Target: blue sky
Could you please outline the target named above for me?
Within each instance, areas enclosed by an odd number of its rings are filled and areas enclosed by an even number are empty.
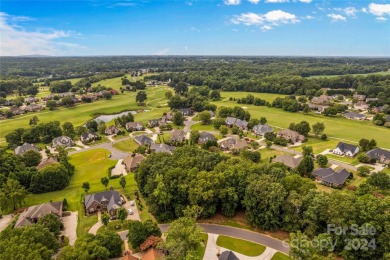
[[[106,0],[65,1],[55,0],[35,1],[3,0],[0,7],[0,55],[28,55],[32,54],[55,55],[212,55],[294,55],[317,56],[390,56],[390,1],[377,0],[373,1],[357,0],[353,1],[281,0],[180,0],[175,1],[161,0],[156,1]]]

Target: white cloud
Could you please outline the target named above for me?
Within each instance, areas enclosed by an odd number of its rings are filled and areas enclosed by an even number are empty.
[[[356,16],[356,13],[359,11],[354,7],[347,7],[343,9],[344,13],[348,16]]]
[[[345,21],[346,19],[347,18],[339,14],[335,14],[334,13],[326,15],[332,19],[332,21]]]
[[[299,0],[299,2],[306,3],[310,3],[313,1],[311,0]]]
[[[169,52],[169,48],[165,48],[165,49],[160,50],[153,53],[153,55],[167,55]]]
[[[368,10],[367,9],[363,7],[361,10],[362,12],[367,13],[368,13]]]
[[[55,41],[58,39],[71,37],[71,33],[60,30],[32,31],[27,31],[23,26],[12,24],[9,22],[24,21],[30,21],[34,19],[28,17],[12,16],[2,12],[0,12],[0,33],[1,37],[0,48],[0,56],[7,56],[30,55],[32,54],[53,55],[69,54],[74,49],[85,48],[77,44]]]
[[[269,3],[280,3],[289,2],[289,0],[267,0],[264,2]]]
[[[261,1],[259,0],[248,0],[250,3],[257,4]]]
[[[376,20],[381,21],[387,21],[388,19],[384,17],[377,17]]]
[[[241,2],[241,0],[224,0],[224,3],[227,5],[239,5]]]
[[[380,4],[370,3],[368,7],[369,7],[369,12],[374,15],[377,16],[381,16],[390,15],[390,4]]]
[[[232,23],[237,24],[241,24],[249,26],[261,26],[261,31],[267,31],[273,29],[274,27],[282,24],[295,23],[300,22],[294,14],[289,13],[279,10],[275,10],[264,14],[246,13],[234,16],[231,20]]]
[[[111,7],[133,7],[138,5],[135,3],[127,2],[123,2],[121,3],[117,3],[110,6]]]
[[[314,16],[306,15],[308,16],[303,17],[308,20],[312,20],[316,18]]]

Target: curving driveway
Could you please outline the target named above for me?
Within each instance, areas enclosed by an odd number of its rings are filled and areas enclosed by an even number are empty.
[[[284,242],[266,235],[251,231],[232,227],[212,224],[205,224],[201,223],[197,224],[204,229],[206,233],[209,233],[229,236],[246,240],[261,244],[286,254],[289,254],[289,246]],[[163,233],[168,230],[169,224],[160,224],[159,227]],[[126,236],[128,231],[117,232],[121,236],[122,240],[127,240]]]

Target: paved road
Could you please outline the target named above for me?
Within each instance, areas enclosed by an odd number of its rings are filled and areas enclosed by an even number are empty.
[[[223,235],[234,237],[250,241],[261,244],[284,253],[287,254],[289,253],[289,248],[283,241],[252,231],[242,229],[226,226],[210,224],[197,224],[200,226],[208,233]],[[117,233],[121,236],[122,240],[127,240],[126,236],[129,231],[124,231]],[[168,229],[169,224],[160,224],[160,228],[163,233]]]

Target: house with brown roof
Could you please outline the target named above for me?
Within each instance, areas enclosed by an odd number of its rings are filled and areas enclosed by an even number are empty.
[[[10,108],[10,112],[11,111],[13,115],[20,115],[26,113],[26,112],[25,110],[18,107],[13,106],[13,107]]]
[[[58,162],[57,158],[53,157],[48,157],[50,158],[43,159],[40,163],[36,168],[38,171],[44,168],[49,165],[53,164],[57,164]]]
[[[157,127],[168,124],[166,123],[166,119],[163,117],[161,118],[150,120],[148,122],[148,126],[151,127]]]
[[[354,93],[353,98],[361,101],[365,100],[366,96],[366,95],[355,94]]]
[[[185,141],[186,137],[186,133],[182,130],[174,130],[171,135],[169,141],[172,143],[181,143]]]
[[[295,169],[300,163],[302,160],[302,156],[298,157],[294,157],[290,155],[281,155],[272,159],[272,163],[273,162],[281,163],[285,165],[289,168],[291,169]]]
[[[228,138],[219,143],[221,150],[228,151],[230,151],[234,149],[239,150],[240,150],[246,147],[249,147],[247,142],[246,141],[242,139],[232,138]]]
[[[135,131],[140,131],[144,130],[144,127],[142,122],[128,122],[126,125],[126,130],[130,132]]]
[[[85,196],[84,203],[85,213],[89,215],[97,213],[99,211],[107,211],[111,217],[112,218],[116,218],[116,210],[122,206],[122,200],[118,191],[115,191],[111,188],[110,190],[103,192],[96,193],[92,194],[89,194]]]
[[[63,205],[62,201],[58,202],[51,202],[43,204],[33,206],[29,207],[22,212],[16,222],[15,227],[29,226],[34,224],[38,222],[39,219],[49,214],[53,214],[59,216],[57,217],[62,217],[63,213],[62,209]]]
[[[160,251],[159,251],[153,247],[149,249],[143,254],[141,259],[144,260],[153,260],[158,259],[163,257],[165,255]]]
[[[142,161],[146,159],[143,155],[139,154],[135,154],[127,157],[123,160],[123,162],[125,165],[126,169],[128,172],[132,172],[136,170],[140,165]]]
[[[283,138],[293,143],[298,142],[303,142],[305,141],[305,137],[297,132],[289,129],[283,129],[277,133],[277,137]]]
[[[42,105],[35,104],[31,104],[29,105],[24,108],[26,112],[27,111],[30,112],[35,112],[40,111],[44,108],[43,107]]]
[[[112,126],[107,127],[105,131],[105,134],[108,135],[112,135],[120,133],[120,129],[115,125],[110,125]]]
[[[227,117],[225,121],[225,123],[228,127],[232,127],[235,126],[242,130],[247,130],[248,128],[248,122],[246,120],[242,120],[238,118],[231,117]]]
[[[367,110],[369,107],[370,106],[363,101],[358,101],[358,102],[354,104],[354,109],[359,110]]]
[[[313,97],[311,101],[311,103],[319,105],[322,105],[329,104],[332,99],[332,97],[330,96],[324,95],[322,95],[318,97]]]

